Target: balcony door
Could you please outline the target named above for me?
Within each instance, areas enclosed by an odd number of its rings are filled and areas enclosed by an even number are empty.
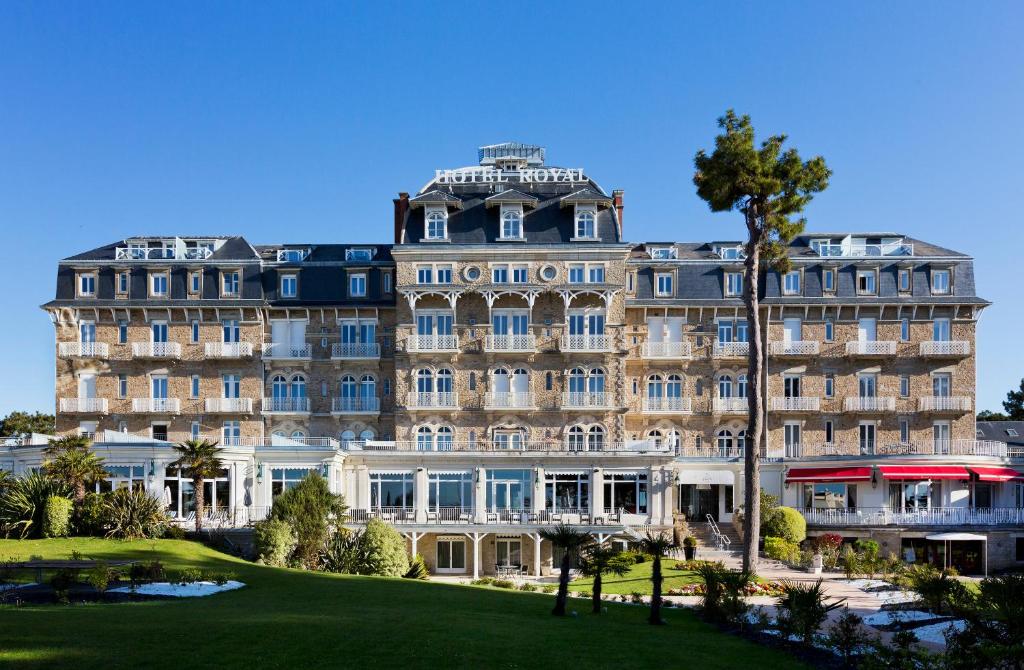
[[[872,342],[877,340],[877,322],[875,318],[861,317],[858,322],[858,342]]]
[[[466,543],[464,539],[443,536],[438,538],[436,545],[437,550],[436,557],[436,571],[439,573],[461,573],[466,571]]]
[[[151,324],[152,342],[155,343],[164,343],[168,342],[168,327],[166,322],[154,322]]]
[[[933,425],[933,452],[936,454],[947,454],[950,452],[951,440],[951,427],[949,422],[935,422]]]
[[[801,428],[799,424],[795,423],[788,423],[784,425],[784,436],[785,458],[799,458],[801,449]]]
[[[154,375],[151,379],[151,396],[153,399],[166,400],[168,397],[168,380],[166,376],[160,375]]]
[[[80,331],[80,342],[83,344],[94,344],[96,341],[96,330],[95,323],[91,321],[84,321],[80,323],[79,333]]]
[[[783,324],[783,340],[785,344],[789,344],[801,341],[802,331],[802,323],[800,318],[785,318]]]
[[[84,372],[79,374],[78,381],[78,398],[96,398],[96,377],[94,373],[88,373]]]
[[[798,375],[788,375],[783,378],[784,386],[784,398],[797,398],[801,397],[801,377]]]
[[[453,315],[449,312],[422,312],[417,314],[416,320],[417,326],[417,334],[422,337],[435,335],[442,336],[452,334],[453,320]]]
[[[877,387],[877,377],[873,374],[863,374],[858,377],[858,381],[859,397],[864,398],[872,398],[876,397]]]
[[[933,321],[933,341],[942,342],[946,342],[950,341],[951,335],[950,324],[950,320],[945,318],[940,318]]]
[[[872,422],[870,423],[860,423],[858,428],[859,434],[860,455],[874,455],[876,448],[876,424]]]

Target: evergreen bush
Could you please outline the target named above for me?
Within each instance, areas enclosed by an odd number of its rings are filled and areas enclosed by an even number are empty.
[[[291,555],[295,548],[297,543],[294,531],[288,522],[278,519],[271,518],[258,522],[254,526],[253,541],[257,559],[268,565],[280,567],[286,566]]]
[[[794,543],[801,543],[806,537],[806,522],[803,516],[795,509],[788,507],[778,507],[761,530],[761,535],[765,537],[771,536],[785,539]]]
[[[52,495],[47,498],[44,511],[42,534],[47,538],[66,537],[71,532],[71,518],[73,505],[71,500],[62,496]]]

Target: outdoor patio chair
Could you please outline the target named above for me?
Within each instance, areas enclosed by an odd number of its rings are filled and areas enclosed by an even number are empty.
[[[439,514],[435,511],[428,511],[426,514],[426,523],[439,523]]]

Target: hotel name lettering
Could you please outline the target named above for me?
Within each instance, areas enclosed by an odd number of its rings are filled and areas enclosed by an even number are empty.
[[[439,169],[435,171],[435,179],[438,184],[497,183],[506,183],[512,181],[520,183],[562,183],[583,182],[587,181],[583,169],[545,168],[523,168],[512,170],[503,170],[486,167],[450,170],[443,170]]]

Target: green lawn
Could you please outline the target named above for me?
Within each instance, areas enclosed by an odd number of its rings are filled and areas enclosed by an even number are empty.
[[[627,574],[621,577],[613,575],[605,575],[602,580],[602,593],[628,595],[638,592],[649,596],[652,592],[651,576],[652,564],[650,560],[633,565]],[[702,583],[693,571],[678,570],[673,567],[678,561],[674,559],[663,559],[662,563],[663,585],[663,592],[689,584]],[[593,580],[589,578],[581,578],[571,582],[571,590],[576,592],[587,591],[592,591]]]
[[[571,601],[580,616],[557,619],[549,615],[552,596],[437,583],[313,573],[257,566],[187,541],[162,540],[127,543],[86,538],[65,540],[0,541],[1,558],[67,558],[73,548],[95,559],[159,558],[172,570],[193,566],[208,570],[232,571],[249,586],[240,590],[199,599],[99,605],[0,607],[0,665],[23,668],[66,667],[75,669],[125,667],[170,668],[211,666],[234,668],[387,667],[672,667],[731,668],[752,663],[763,668],[801,667],[790,656],[717,632],[681,609],[664,612],[670,626],[652,627],[645,623],[645,609],[610,603],[607,615],[588,615],[589,602]]]

